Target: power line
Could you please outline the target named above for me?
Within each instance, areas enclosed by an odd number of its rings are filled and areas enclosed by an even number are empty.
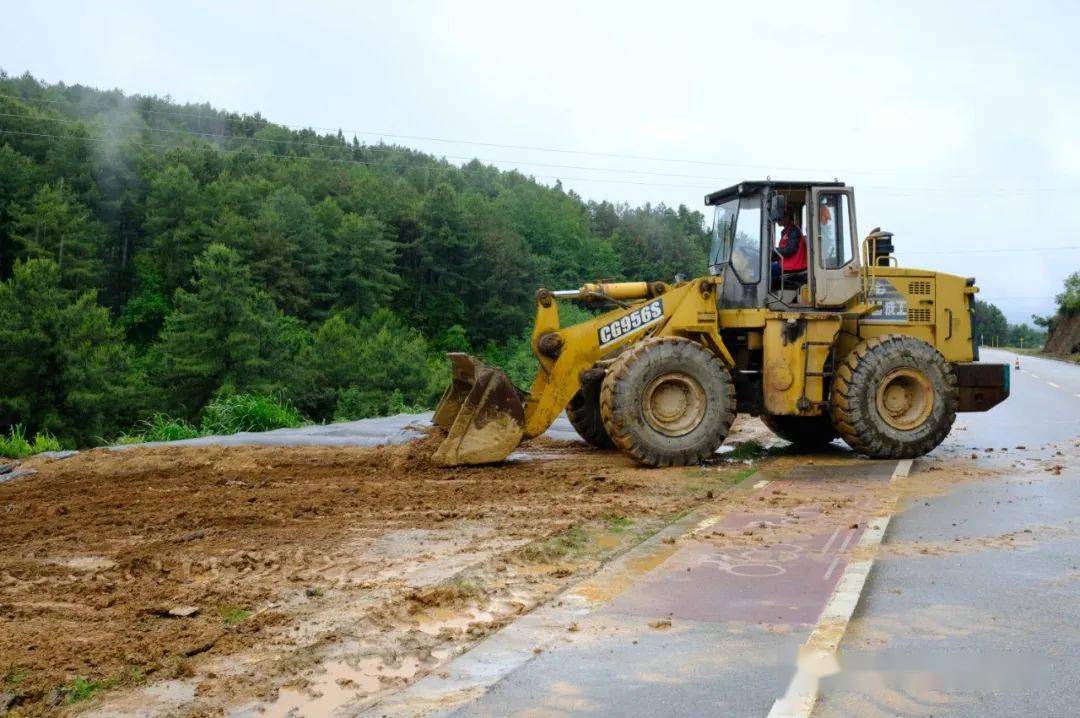
[[[126,108],[102,103],[88,103],[64,99],[25,98],[20,96],[0,93],[0,98],[47,104],[62,104],[111,110],[124,110],[132,112],[198,119],[210,119],[220,122],[242,123],[252,121],[284,127],[295,131],[310,130],[320,130],[326,132],[341,132],[356,135],[479,146],[494,148],[556,153],[639,161],[658,162],[772,171],[784,171],[814,173],[833,176],[837,174],[891,176],[903,176],[911,173],[882,170],[822,170],[818,168],[792,167],[763,164],[736,163],[585,150],[438,137],[421,135],[412,135],[380,131],[284,124],[249,115],[230,117],[217,114],[193,114],[180,111],[156,110],[133,107]],[[978,175],[944,174],[939,176],[960,179],[974,179]],[[921,191],[946,191],[941,189],[924,189]],[[125,96],[124,101],[130,100]]]
[[[296,160],[390,168],[411,169],[422,171],[449,172],[459,172],[463,169],[457,166],[445,167],[435,167],[386,162],[376,162],[352,159],[320,157],[305,155],[278,155],[258,152],[217,150],[224,156],[251,157],[279,160]],[[695,185],[652,183],[591,177],[570,177],[561,175],[520,174],[527,177],[566,181],[600,182],[655,187],[692,188],[702,192],[703,186]],[[81,141],[102,144],[117,144],[117,141],[103,138],[69,136],[0,129],[0,134],[7,134],[46,138],[68,141]],[[130,140],[123,141],[134,146],[164,150],[177,149],[178,146],[155,143],[137,142]],[[344,151],[349,148],[341,147]]]
[[[733,178],[660,172],[538,162],[526,160],[444,155],[444,157],[465,162],[477,161],[492,164],[515,165],[632,175],[639,175],[688,179],[698,179],[714,183],[709,185],[634,183],[644,186],[680,187],[708,191],[717,185],[733,182]],[[351,150],[348,145],[304,141],[292,139],[284,140],[205,132],[183,129],[103,123],[97,126],[107,129],[129,130],[133,132],[145,131],[225,141],[248,142],[327,149],[336,151]],[[958,191],[950,188],[903,187],[875,185],[863,185],[868,189],[885,190],[888,196],[902,196],[906,193],[931,192],[935,193],[947,191],[954,194]],[[93,123],[82,120],[50,117],[32,117],[11,113],[0,113],[0,117],[4,117],[34,122],[54,122],[63,124],[96,127]],[[1057,187],[1053,188],[1028,188],[1021,190],[1014,188],[990,188],[965,190],[970,194],[1006,193],[1011,194],[1057,191],[1075,191],[1070,188]],[[607,181],[598,179],[573,178],[577,181]],[[565,177],[546,175],[553,178],[571,180]]]
[[[904,254],[962,254],[985,253],[1013,253],[1020,254],[1028,252],[1063,251],[1080,250],[1080,245],[1071,245],[1073,246],[1039,247],[1001,248],[979,249],[947,250],[918,250],[904,251]]]
[[[409,169],[427,172],[459,172],[464,170],[456,166],[444,167],[421,166],[409,164],[339,158],[329,158],[299,155],[279,155],[241,150],[228,151],[218,149],[223,156],[263,158],[279,160],[296,160],[367,166],[375,168]],[[1011,248],[997,248],[950,250],[906,250],[903,254],[920,255],[966,254],[1073,251],[1080,250],[1080,245],[1069,245],[1065,246],[1025,247],[1021,249]],[[104,144],[116,144],[113,140],[101,138],[56,135],[47,133],[34,133],[0,128],[0,134],[8,134],[46,138],[65,141],[70,140]],[[548,175],[532,175],[530,177],[570,181],[600,182],[657,187],[692,187],[688,185],[670,185],[598,178],[582,178]],[[124,140],[129,144],[150,149],[177,149],[175,145],[139,142]],[[343,146],[336,149],[348,149]]]
[[[283,140],[216,133],[207,133],[181,129],[147,127],[128,124],[103,124],[99,126],[109,129],[124,129],[136,132],[147,131],[172,134],[196,136],[204,138],[231,141],[254,142],[268,144],[284,144],[312,148],[321,148],[337,150],[350,150],[347,145],[323,143],[294,140]],[[721,178],[706,176],[655,172],[644,170],[633,170],[547,163],[513,159],[500,159],[466,156],[444,155],[444,157],[468,162],[474,160],[487,163],[517,164],[542,167],[628,174],[708,180],[715,182],[728,182],[733,181],[728,177]],[[93,127],[93,124],[80,120],[46,117],[31,117],[10,113],[0,113],[0,117],[14,118],[34,122],[54,122],[66,124],[78,124]]]

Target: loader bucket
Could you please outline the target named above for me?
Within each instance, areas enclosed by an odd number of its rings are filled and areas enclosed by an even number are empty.
[[[432,456],[434,463],[444,466],[491,463],[505,459],[522,440],[524,429],[524,411],[520,393],[502,370],[488,366],[474,357],[461,353],[451,353],[447,355],[452,365],[453,378],[435,411],[433,422],[448,433]]]

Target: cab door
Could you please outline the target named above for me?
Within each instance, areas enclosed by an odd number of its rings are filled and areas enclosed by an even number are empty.
[[[812,286],[815,307],[839,307],[844,305],[861,291],[860,266],[853,189],[849,187],[833,188],[811,189],[811,227],[813,279]]]

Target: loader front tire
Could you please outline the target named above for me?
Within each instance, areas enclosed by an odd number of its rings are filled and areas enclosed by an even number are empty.
[[[760,418],[767,428],[779,437],[801,448],[808,449],[818,449],[825,446],[838,437],[838,433],[833,426],[829,416],[825,415],[816,416],[774,415],[762,414]]]
[[[602,382],[602,375],[583,382],[579,390],[571,399],[566,409],[568,419],[580,437],[593,446],[600,449],[614,449],[615,445],[604,427],[600,409],[600,397]]]
[[[957,378],[951,366],[935,348],[926,342],[906,335],[891,334],[868,339],[855,347],[842,362],[834,378],[830,400],[833,424],[842,438],[852,449],[871,458],[884,459],[914,458],[927,453],[939,445],[948,434],[954,422],[958,400]]]
[[[600,408],[604,426],[613,443],[640,463],[650,466],[679,466],[697,464],[711,457],[726,438],[736,413],[734,386],[729,373],[719,358],[703,346],[687,339],[665,337],[643,341],[624,352],[609,369],[601,388]]]

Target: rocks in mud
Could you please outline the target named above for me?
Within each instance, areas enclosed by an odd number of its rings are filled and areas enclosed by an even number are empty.
[[[59,707],[64,702],[65,694],[63,690],[58,687],[54,687],[49,693],[45,701],[46,706],[53,708]]]
[[[6,473],[0,474],[0,483],[11,481],[16,479],[35,475],[37,471],[33,469],[12,469]]]
[[[171,608],[167,612],[168,617],[180,618],[187,618],[195,615],[201,610],[196,606],[180,606]]]

